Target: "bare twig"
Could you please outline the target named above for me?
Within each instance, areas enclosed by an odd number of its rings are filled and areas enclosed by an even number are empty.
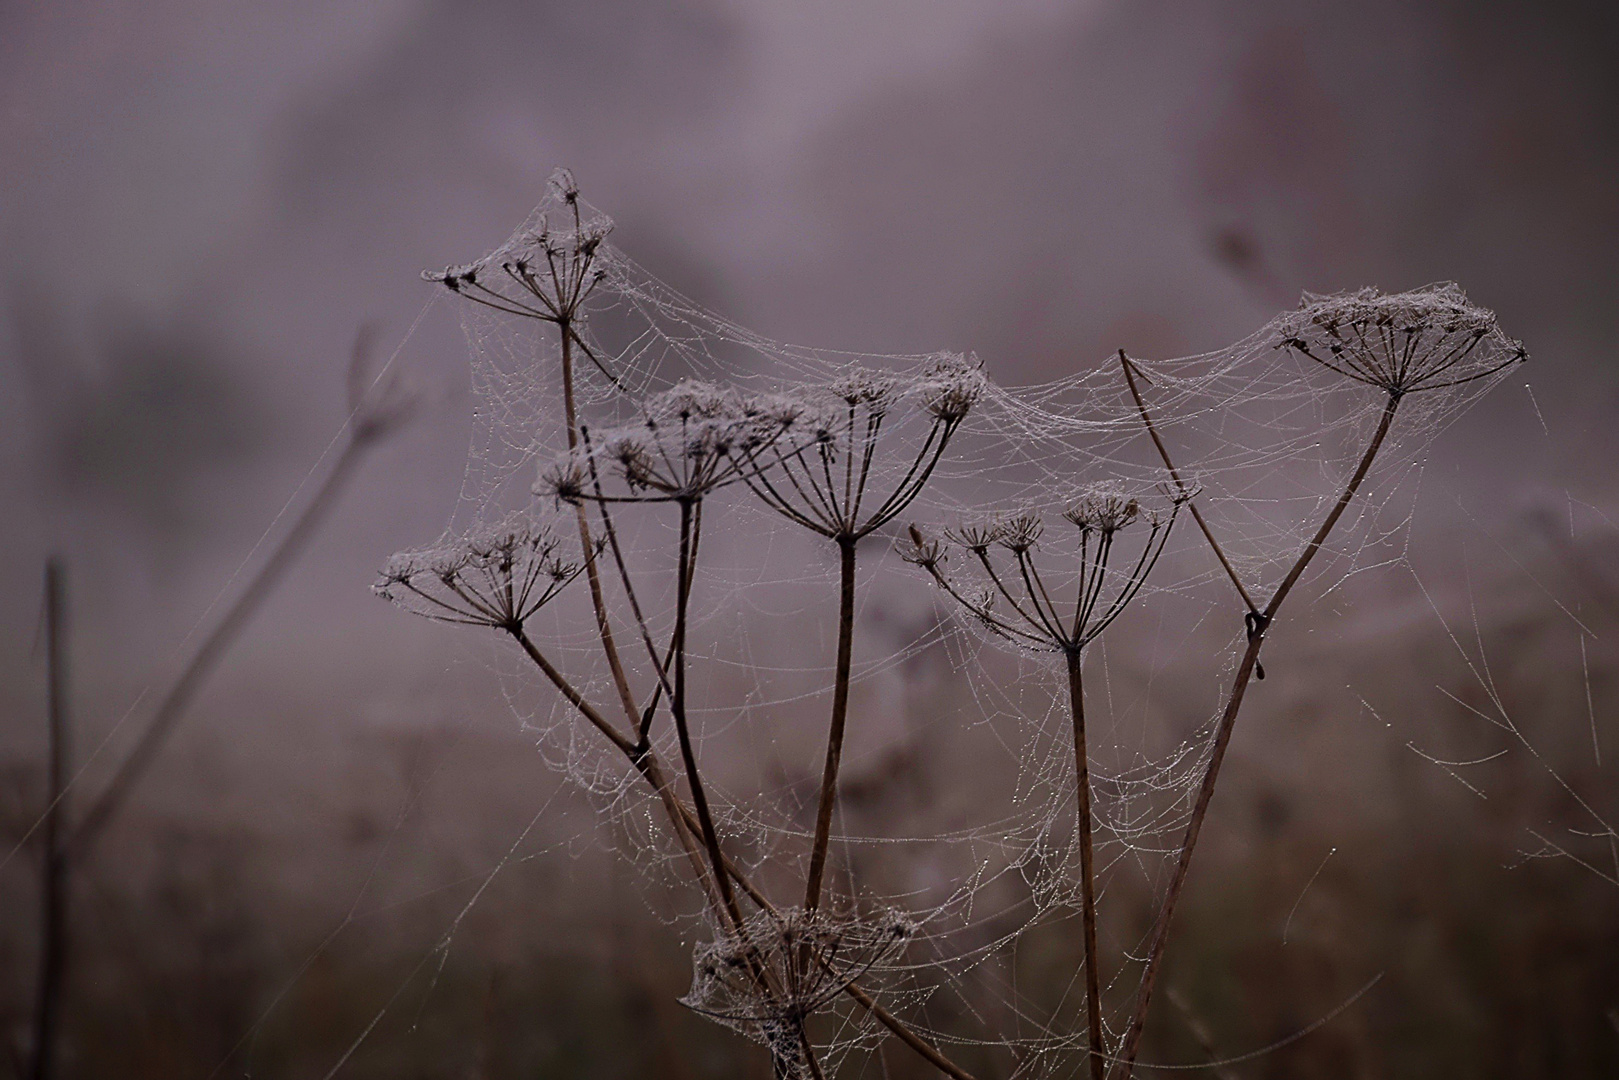
[[[391,434],[412,415],[415,399],[391,384],[370,384],[360,401],[351,401],[352,413],[348,438],[333,467],[288,532],[216,626],[210,631],[159,703],[148,726],[104,790],[92,804],[67,841],[68,856],[77,861],[92,848],[156,760],[198,690],[311,539],[335,503],[367,450]],[[350,370],[364,365],[365,335],[361,335]],[[351,378],[351,387],[365,387],[364,381]]]
[[[1129,388],[1148,432],[1179,492],[1184,496],[1190,496],[1192,492],[1179,473],[1155,427],[1136,382],[1134,362],[1128,358],[1124,350],[1120,349],[1118,355]],[[1259,609],[1240,579],[1201,513],[1194,498],[1188,497],[1188,506],[1196,522],[1250,613],[1257,613]]]
[[[606,607],[595,557],[597,549],[592,540],[584,502],[575,505],[579,535],[599,638],[622,706],[632,728],[638,725],[639,711],[618,651]],[[556,321],[560,333],[566,428],[569,450],[576,450],[580,440],[580,427],[577,414],[572,359],[572,347],[577,338],[569,318],[563,317]]]
[[[805,910],[814,910],[819,902],[830,836],[838,775],[845,730],[851,673],[856,571],[856,539],[841,536],[838,541],[840,556],[840,593],[839,630],[833,702],[823,774],[818,800],[816,825],[806,885]]]
[[[34,1080],[49,1080],[55,1073],[57,1036],[67,965],[70,867],[63,841],[63,825],[68,809],[65,783],[71,756],[68,710],[68,678],[66,648],[64,569],[54,557],[46,562],[44,581],[49,742],[47,778],[47,806],[42,837],[41,942],[33,1037],[28,1075]]]

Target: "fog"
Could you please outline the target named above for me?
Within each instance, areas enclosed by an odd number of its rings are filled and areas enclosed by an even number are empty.
[[[252,1075],[325,1075],[543,805],[545,846],[472,912],[443,988],[396,1008],[349,1072],[391,1076],[764,1075],[763,1057],[673,1005],[690,972],[641,881],[605,848],[591,804],[548,772],[489,671],[503,661],[371,598],[374,571],[391,552],[434,539],[455,512],[474,428],[462,307],[418,273],[488,251],[537,203],[558,164],[617,222],[613,242],[674,288],[772,339],[865,352],[974,351],[997,381],[1022,386],[1096,367],[1122,347],[1149,359],[1205,352],[1241,338],[1308,292],[1458,281],[1528,347],[1533,361],[1459,422],[1427,455],[1405,572],[1312,616],[1337,646],[1278,649],[1276,702],[1239,741],[1227,830],[1193,937],[1228,963],[1249,1004],[1211,1010],[1221,1054],[1264,1044],[1312,1021],[1291,1005],[1289,986],[1326,984],[1347,957],[1389,954],[1389,995],[1288,1057],[1241,1065],[1235,1075],[1599,1075],[1619,1062],[1619,892],[1567,860],[1524,861],[1524,820],[1567,817],[1555,780],[1533,770],[1501,776],[1493,803],[1452,783],[1356,711],[1457,677],[1435,606],[1492,647],[1564,778],[1600,809],[1614,812],[1618,486],[1619,342],[1619,15],[1601,3],[1391,3],[690,0],[666,4],[424,0],[277,4],[61,0],[0,10],[0,590],[0,785],[4,785],[0,1024],[21,1076],[30,1026],[44,745],[41,573],[48,554],[67,567],[76,781],[87,798],[133,742],[146,709],[285,527],[338,452],[348,351],[363,325],[422,397],[415,420],[373,453],[309,547],[210,680],[81,889],[62,1075],[205,1076],[228,1062]],[[1337,936],[1297,969],[1217,930],[1221,911],[1275,890],[1289,904],[1327,848],[1347,851],[1316,886],[1342,897]],[[360,893],[374,917],[325,950]],[[569,994],[558,972],[584,956],[590,985]],[[1188,981],[1196,1001],[1229,1000],[1229,986]],[[657,1030],[643,1058],[623,1032]]]

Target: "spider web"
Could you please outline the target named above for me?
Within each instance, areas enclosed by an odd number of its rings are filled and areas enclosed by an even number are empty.
[[[724,957],[770,953],[764,939],[787,923],[846,950],[813,990],[811,1032],[825,1074],[874,1049],[889,1033],[841,991],[854,981],[946,1054],[999,1054],[1011,1076],[1071,1075],[1087,1050],[1078,942],[1079,874],[1073,746],[1062,657],[1005,640],[895,554],[896,540],[1039,514],[1038,555],[1059,598],[1073,595],[1082,536],[1060,516],[1089,486],[1103,481],[1169,522],[1162,555],[1115,629],[1085,647],[1099,894],[1105,921],[1113,889],[1161,891],[1210,757],[1220,701],[1244,641],[1242,600],[1196,527],[1172,506],[1191,490],[1234,575],[1262,605],[1344,490],[1390,399],[1381,387],[1285,345],[1318,324],[1288,312],[1223,350],[1184,358],[1132,358],[1138,404],[1121,356],[1103,357],[1054,382],[1008,389],[986,379],[915,499],[860,543],[849,731],[821,916],[795,908],[805,872],[834,678],[837,546],[765,505],[744,482],[705,495],[687,642],[694,747],[727,856],[788,915],[731,929],[715,918],[654,793],[635,768],[517,655],[495,663],[510,704],[549,765],[576,782],[615,827],[606,830],[651,887],[685,898],[674,919],[699,940],[688,1006],[769,1046],[788,1076],[795,1051]],[[576,316],[573,370],[580,422],[596,432],[637,423],[651,398],[696,380],[755,397],[876,379],[891,397],[867,481],[874,492],[896,489],[938,432],[922,391],[939,358],[826,351],[774,341],[701,307],[603,240],[610,225],[562,181],[507,243],[476,263],[437,276],[473,299],[468,268],[487,276],[557,222],[573,222],[560,244],[591,234],[594,278]],[[558,326],[471,303],[462,305],[477,405],[474,442],[453,518],[429,556],[519,512],[572,537],[572,513],[541,480],[568,450]],[[1403,397],[1374,469],[1330,538],[1305,587],[1320,593],[1367,569],[1398,561],[1429,440],[1505,373],[1506,365]],[[601,554],[604,600],[630,684],[643,702],[657,687],[656,646],[641,648],[638,620],[654,644],[670,641],[676,605],[676,516],[667,503],[613,507],[617,542],[641,609],[639,621]],[[527,633],[586,698],[608,714],[618,695],[582,584],[530,618]],[[1104,973],[1104,1025],[1114,1046],[1127,1022],[1140,965],[1128,958]],[[647,731],[652,751],[673,770],[681,755],[673,725],[660,715]],[[1024,945],[1062,957],[1070,974],[1031,980]],[[1401,295],[1420,309],[1466,302],[1454,286]],[[1167,694],[1154,683],[1157,670],[1195,673],[1200,687]],[[1145,408],[1179,469],[1178,489],[1142,421]],[[1127,939],[1114,951],[1140,957],[1145,943]]]

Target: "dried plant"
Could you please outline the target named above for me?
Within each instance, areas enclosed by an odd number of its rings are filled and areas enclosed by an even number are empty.
[[[1117,376],[1100,372],[1024,393],[994,388],[975,362],[954,354],[857,362],[771,343],[707,312],[640,272],[606,243],[608,220],[585,208],[570,175],[558,172],[548,204],[506,245],[479,262],[428,276],[484,308],[554,326],[562,385],[529,390],[559,396],[568,452],[543,466],[534,490],[542,505],[389,563],[377,590],[413,612],[441,622],[488,627],[511,638],[568,705],[654,794],[703,904],[706,938],[696,949],[688,1006],[765,1045],[777,1078],[833,1076],[873,1021],[951,1078],[971,1077],[939,1029],[896,1015],[877,999],[902,983],[946,985],[1041,921],[1042,909],[987,947],[918,958],[922,927],[945,911],[970,911],[977,882],[963,883],[944,906],[914,912],[863,887],[851,863],[847,887],[827,888],[839,775],[849,723],[860,543],[922,504],[959,455],[959,481],[1000,468],[1023,469],[1022,502],[1046,509],[975,520],[976,495],[940,499],[963,521],[935,537],[912,525],[897,545],[901,558],[926,572],[965,621],[996,642],[1060,665],[1066,684],[1075,830],[1085,990],[1083,1035],[1048,1024],[1037,1037],[984,1029],[958,1046],[1009,1048],[1015,1071],[1036,1071],[1039,1050],[1082,1052],[1091,1080],[1131,1074],[1171,925],[1236,718],[1278,613],[1364,486],[1406,398],[1479,390],[1525,354],[1452,285],[1389,297],[1373,292],[1312,298],[1265,329],[1262,342],[1307,363],[1221,394],[1226,408],[1325,392],[1309,379],[1323,371],[1384,392],[1380,413],[1350,475],[1300,536],[1302,548],[1265,553],[1291,559],[1263,605],[1200,504],[1218,503],[1177,468],[1147,398],[1143,366],[1118,354],[1135,415],[1092,422],[1055,408],[1058,396]],[[794,904],[776,904],[740,859],[742,825],[761,830],[762,808],[725,803],[706,776],[690,694],[692,603],[706,520],[727,512],[722,490],[750,495],[780,519],[838,546],[839,616],[828,725],[813,827]],[[1208,740],[1182,759],[1202,767],[1165,784],[1190,804],[1122,1037],[1107,1038],[1099,957],[1094,798],[1083,679],[1085,654],[1130,607],[1153,600],[1147,587],[1183,508],[1191,514],[1242,603],[1243,651]],[[528,624],[581,576],[589,583],[597,649],[625,715],[610,721],[557,643],[535,641]],[[1115,440],[1091,459],[1118,476],[1075,492],[1046,453],[1079,434]],[[613,303],[645,320],[618,351],[595,346],[585,328],[595,303]],[[581,415],[574,360],[582,353],[617,392],[599,426]],[[658,356],[726,373],[720,380],[686,379],[638,399],[627,386],[655,382]],[[1139,431],[1149,437],[1163,464],[1149,476],[1117,467],[1117,448]],[[626,542],[625,515],[645,515],[669,544],[644,557]],[[1231,378],[1256,347],[1255,339],[1230,349],[1225,366],[1196,386]],[[628,665],[616,646],[615,621],[639,638],[645,658]],[[559,538],[549,515],[572,511],[578,544]],[[766,362],[746,371],[721,355],[738,346]],[[781,829],[775,850],[801,851],[804,834]],[[647,586],[673,555],[673,591]],[[1247,459],[1273,468],[1285,455],[1255,451]],[[607,559],[616,573],[612,597],[598,567]],[[845,1026],[857,1036],[827,1039],[824,1031]],[[659,754],[681,756],[672,775]]]
[[[1076,816],[1081,864],[1080,884],[1090,1072],[1094,1080],[1103,1078],[1108,1059],[1101,1018],[1101,979],[1098,956],[1092,796],[1084,714],[1083,651],[1111,625],[1140,592],[1164,548],[1176,515],[1189,496],[1176,492],[1168,516],[1142,509],[1141,501],[1113,483],[1084,489],[1061,513],[1080,535],[1078,552],[1063,559],[1073,586],[1065,599],[1033,557],[1045,527],[1039,515],[1025,511],[986,525],[967,525],[948,534],[951,541],[971,554],[991,588],[970,596],[945,572],[946,551],[912,525],[900,556],[926,571],[949,596],[992,634],[1022,647],[1063,656],[1068,684],[1076,783]],[[1120,534],[1141,523],[1149,533],[1139,544],[1139,553],[1120,570],[1111,564]],[[997,571],[991,552],[998,548],[1010,553],[1013,566]]]

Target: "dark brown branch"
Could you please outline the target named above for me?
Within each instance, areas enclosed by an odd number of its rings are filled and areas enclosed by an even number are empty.
[[[608,616],[595,557],[595,550],[583,502],[576,502],[575,507],[580,540],[598,633],[614,684],[631,728],[638,727],[639,712],[619,655]],[[576,450],[580,438],[572,366],[572,344],[574,340],[570,323],[564,319],[558,321],[561,344],[565,415],[569,451]]]
[[[1091,795],[1084,716],[1081,651],[1076,648],[1068,651],[1067,660],[1076,773],[1077,826],[1080,833],[1082,919],[1084,938],[1084,960],[1086,972],[1086,997],[1089,1047],[1089,1070],[1092,1080],[1103,1080],[1106,1064],[1106,1048],[1103,1044],[1098,955]]]
[[[1135,379],[1133,363],[1121,348],[1118,355],[1130,390],[1147,430],[1180,494],[1188,497],[1190,490],[1173,463],[1148,411]],[[1240,579],[1198,508],[1194,498],[1188,498],[1187,502],[1194,519],[1250,612],[1258,614],[1259,609]]]
[[[42,836],[41,945],[29,1076],[34,1080],[48,1080],[55,1075],[57,1036],[67,967],[70,866],[63,842],[67,805],[66,783],[71,755],[67,709],[68,682],[65,627],[64,574],[61,564],[54,558],[47,562],[44,579],[45,627],[48,703],[48,729],[47,804]]]
[[[839,632],[833,700],[826,754],[818,803],[816,826],[806,886],[805,909],[813,911],[819,903],[836,796],[836,788],[846,723],[849,688],[851,678],[856,566],[856,541],[849,537],[840,537],[838,543],[840,554],[840,593]]]

